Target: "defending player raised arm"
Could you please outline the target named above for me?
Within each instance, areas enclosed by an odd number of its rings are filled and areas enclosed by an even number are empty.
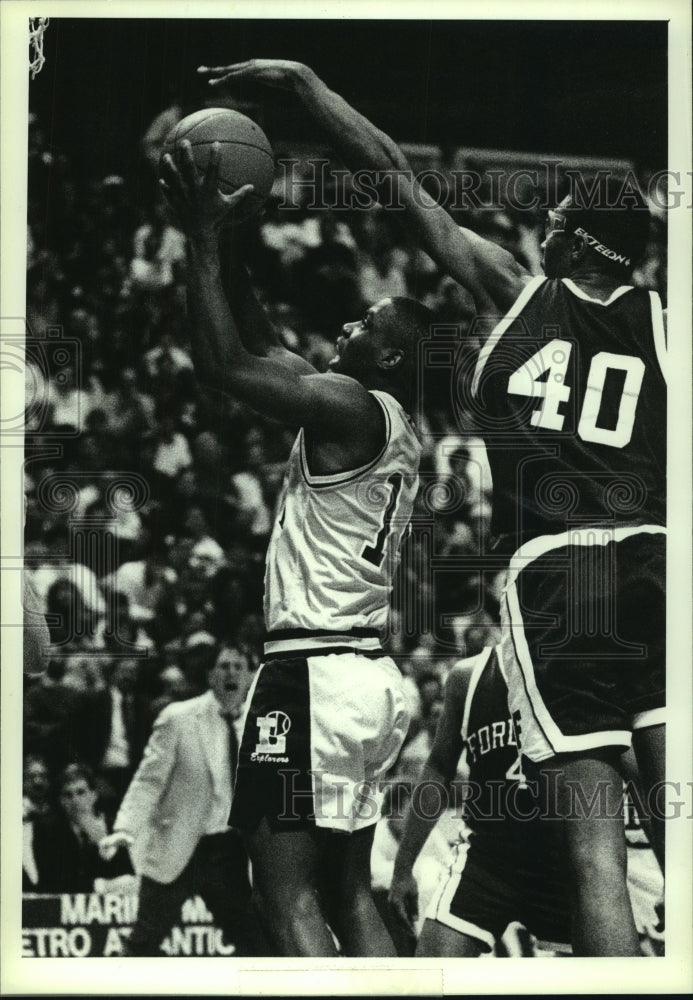
[[[291,91],[296,94],[327,135],[335,149],[350,169],[370,169],[383,174],[384,183],[380,185],[381,199],[386,207],[393,202],[405,208],[407,225],[436,263],[469,291],[478,311],[490,310],[506,312],[531,276],[507,251],[467,229],[458,227],[448,212],[433,199],[413,177],[410,165],[398,145],[332,90],[307,66],[293,61],[254,59],[224,67],[200,67],[198,72],[209,77],[210,85],[243,81],[253,81]]]
[[[214,146],[204,178],[197,172],[189,143],[182,142],[176,163],[168,153],[162,161],[162,188],[189,240],[188,306],[193,354],[198,380],[209,390],[234,395],[264,414],[303,426],[319,428],[327,434],[351,434],[357,429],[368,435],[368,427],[380,427],[378,407],[365,388],[353,379],[339,375],[299,374],[297,369],[268,356],[260,357],[245,348],[222,285],[219,252],[219,230],[227,216],[253,188],[247,184],[228,196],[218,189],[219,146]]]

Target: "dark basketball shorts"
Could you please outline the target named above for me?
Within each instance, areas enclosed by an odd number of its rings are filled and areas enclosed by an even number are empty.
[[[519,713],[521,752],[537,763],[558,754],[607,747],[630,747],[633,730],[665,722],[666,537],[664,528],[643,526],[627,528],[585,528],[554,536],[544,536],[527,543],[512,559],[501,606],[502,637],[501,652],[508,683],[510,712]]]
[[[571,941],[571,924],[566,877],[551,852],[533,851],[533,857],[524,858],[502,840],[488,839],[482,831],[459,841],[453,850],[449,866],[443,874],[426,911],[426,919],[434,920],[480,941],[491,950],[511,924],[520,923],[539,939],[564,944]]]
[[[314,826],[350,832],[376,823],[381,813],[383,793],[378,784],[398,756],[409,726],[409,712],[398,668],[389,656],[369,657],[351,651],[318,656],[290,654],[262,664],[249,695],[240,750],[230,823],[240,829],[253,830],[265,815],[272,829],[293,830]]]

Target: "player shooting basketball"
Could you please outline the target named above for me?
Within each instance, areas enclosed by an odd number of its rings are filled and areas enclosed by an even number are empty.
[[[407,731],[409,718],[399,670],[381,648],[398,549],[416,497],[421,446],[407,413],[415,383],[417,342],[429,332],[429,312],[409,299],[385,299],[370,307],[362,319],[344,325],[328,374],[319,374],[308,362],[284,349],[254,295],[244,268],[236,266],[228,301],[220,281],[219,227],[250,190],[248,185],[227,196],[217,190],[219,147],[213,149],[205,176],[198,176],[189,142],[178,147],[176,163],[168,154],[163,161],[163,188],[189,239],[188,306],[195,369],[199,383],[212,393],[231,394],[263,413],[301,428],[289,460],[282,501],[267,553],[265,587],[266,655],[252,691],[241,746],[231,822],[246,833],[260,905],[281,955],[327,956],[336,954],[333,931],[344,953],[356,956],[396,954],[373,902],[370,889],[370,852],[380,796],[376,783],[396,759]],[[329,880],[329,896],[320,890]]]
[[[543,247],[546,278],[532,278],[510,253],[462,227],[413,180],[408,162],[398,147],[302,64],[276,60],[253,60],[235,66],[201,69],[213,83],[256,81],[294,91],[326,133],[348,167],[399,172],[398,197],[411,230],[437,264],[470,291],[480,316],[498,318],[479,355],[469,403],[485,439],[494,485],[493,533],[508,558],[509,578],[502,605],[511,709],[520,713],[523,752],[544,772],[558,772],[558,809],[569,815],[571,787],[579,787],[586,801],[605,804],[564,823],[575,897],[574,953],[584,955],[638,955],[640,948],[626,888],[626,851],[622,819],[613,804],[621,798],[620,754],[632,741],[645,785],[654,791],[664,779],[665,722],[665,496],[666,450],[665,335],[659,296],[628,284],[634,264],[646,243],[649,218],[642,199],[631,191],[626,204],[610,186],[597,207],[569,197],[549,214]],[[661,865],[664,861],[663,819],[652,815],[655,844]]]

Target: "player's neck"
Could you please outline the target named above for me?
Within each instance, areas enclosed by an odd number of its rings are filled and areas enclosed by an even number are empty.
[[[593,297],[606,300],[617,288],[631,283],[631,275],[625,271],[621,274],[605,272],[586,264],[567,276],[579,288]]]
[[[402,386],[397,385],[385,379],[380,380],[375,378],[362,382],[365,388],[370,391],[376,390],[388,393],[396,399],[407,413],[411,406],[411,400],[409,392]]]

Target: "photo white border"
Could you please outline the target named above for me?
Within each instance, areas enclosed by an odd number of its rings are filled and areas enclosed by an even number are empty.
[[[21,447],[1,446],[2,544],[2,662],[0,694],[2,714],[2,833],[0,896],[1,995],[121,994],[202,995],[428,994],[623,993],[687,993],[693,983],[693,909],[691,901],[693,845],[689,787],[682,817],[668,823],[669,880],[666,895],[667,927],[666,958],[633,964],[633,959],[549,959],[493,961],[439,960],[311,960],[263,959],[29,959],[21,959],[20,850],[22,672],[21,667],[21,588],[20,584],[22,513],[18,476],[22,459]],[[2,109],[0,219],[0,328],[7,330],[7,318],[25,315],[26,133],[28,99],[28,16],[48,15],[53,17],[288,18],[438,19],[669,20],[669,166],[681,172],[686,195],[680,207],[669,212],[669,348],[672,355],[669,409],[669,538],[668,629],[670,696],[667,743],[670,778],[683,782],[692,780],[693,741],[691,735],[691,506],[691,227],[691,16],[688,0],[581,0],[580,4],[558,0],[457,2],[406,0],[390,3],[361,0],[293,0],[288,4],[269,0],[200,0],[194,4],[177,0],[45,0],[41,2],[6,0],[0,5],[1,74],[0,105]],[[16,411],[17,376],[3,366],[2,416]]]

